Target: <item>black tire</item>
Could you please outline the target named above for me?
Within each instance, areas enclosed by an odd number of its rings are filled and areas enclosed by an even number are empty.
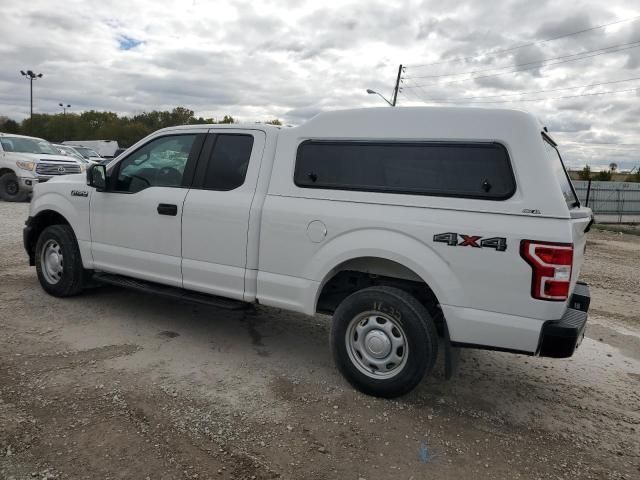
[[[18,177],[13,173],[6,173],[0,177],[0,198],[5,201],[10,202],[24,202],[28,197],[29,193],[20,187],[20,183]]]
[[[348,381],[357,389],[366,394],[380,397],[391,398],[406,394],[418,385],[426,373],[431,371],[437,358],[438,343],[436,327],[426,308],[414,297],[401,289],[384,286],[376,286],[361,290],[349,296],[342,302],[334,313],[331,334],[331,346],[336,366]],[[364,373],[366,360],[358,347],[351,347],[358,335],[355,331],[356,325],[369,329],[367,336],[362,336],[363,343],[378,327],[373,321],[379,324],[384,319],[384,329],[393,324],[400,328],[396,340],[406,343],[406,350],[398,346],[398,352],[406,354],[406,359],[401,354],[402,362],[393,367],[394,363],[389,363],[380,370],[373,369],[366,374]],[[390,352],[393,353],[392,343],[389,343]],[[380,379],[379,375],[393,375]],[[384,351],[376,353],[384,355]],[[382,362],[386,362],[383,356]]]
[[[35,263],[38,279],[43,289],[48,293],[57,297],[66,297],[76,295],[82,291],[87,275],[83,267],[79,248],[73,231],[69,225],[53,225],[45,228],[37,240],[35,252]],[[55,281],[51,281],[51,267],[45,265],[46,261],[43,257],[43,249],[51,247],[56,245],[61,255],[57,264],[60,268],[59,278]]]

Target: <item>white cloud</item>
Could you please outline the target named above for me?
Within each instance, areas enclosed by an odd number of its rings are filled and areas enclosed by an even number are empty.
[[[28,112],[28,86],[18,71],[30,68],[45,75],[34,84],[34,111],[56,113],[58,102],[72,103],[72,111],[111,110],[124,114],[183,106],[196,110],[196,115],[220,117],[226,114],[248,121],[280,118],[289,123],[300,123],[321,110],[379,104],[382,100],[364,92],[368,87],[390,96],[399,62],[407,64],[407,76],[447,75],[466,71],[502,67],[640,40],[640,21],[622,23],[529,48],[421,68],[414,65],[507,48],[637,15],[624,0],[563,2],[516,0],[496,2],[406,0],[392,2],[377,0],[329,2],[293,1],[148,1],[88,1],[4,0],[2,28],[0,32],[0,114],[21,120]],[[615,142],[637,143],[638,95],[622,94],[490,105],[530,110],[547,125],[560,142],[567,142],[566,161],[575,167],[586,162],[606,165],[612,157],[624,169],[640,163],[639,149],[581,145],[604,138],[616,138]],[[466,76],[407,80],[398,104],[421,104],[420,99],[511,94],[515,92],[560,88],[640,76],[640,48],[614,54],[472,81]],[[598,91],[589,88],[539,95],[544,98]],[[640,86],[638,81],[600,87],[600,92]],[[416,84],[428,84],[420,89],[407,88]]]

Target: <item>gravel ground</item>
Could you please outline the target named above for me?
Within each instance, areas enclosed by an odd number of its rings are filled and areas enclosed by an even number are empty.
[[[21,247],[21,230],[29,205],[0,203],[0,326],[3,332],[0,347],[0,479],[48,478],[199,479],[309,479],[544,478],[640,479],[640,237],[602,232],[590,233],[583,279],[591,284],[593,297],[587,337],[572,359],[554,360],[475,350],[462,351],[459,373],[450,381],[443,380],[442,365],[411,394],[395,401],[373,399],[351,389],[333,367],[328,344],[328,317],[309,318],[265,307],[237,313],[181,303],[112,287],[95,288],[71,299],[56,299],[43,293]]]

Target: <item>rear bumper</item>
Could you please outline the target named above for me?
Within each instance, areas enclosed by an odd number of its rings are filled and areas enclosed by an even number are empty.
[[[572,356],[574,352],[580,344],[584,336],[587,320],[590,301],[590,292],[587,284],[580,282],[577,283],[567,309],[561,319],[545,322],[541,331],[540,340],[537,354],[544,357],[565,358]]]

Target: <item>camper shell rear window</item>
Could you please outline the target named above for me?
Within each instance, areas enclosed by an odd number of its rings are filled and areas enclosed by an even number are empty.
[[[459,197],[492,200],[504,200],[510,198],[516,190],[515,180],[507,150],[503,145],[493,142],[415,142],[393,141],[343,141],[307,140],[299,145],[294,176],[295,184],[302,188],[313,188],[364,191],[419,195]]]

